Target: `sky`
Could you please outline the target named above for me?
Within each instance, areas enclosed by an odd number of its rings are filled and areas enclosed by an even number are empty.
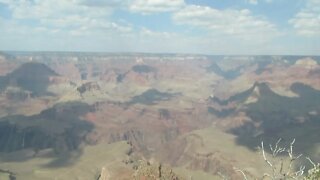
[[[78,51],[101,52],[135,52],[158,53],[188,53],[222,55],[320,55],[320,0],[0,0],[0,50],[25,51]]]

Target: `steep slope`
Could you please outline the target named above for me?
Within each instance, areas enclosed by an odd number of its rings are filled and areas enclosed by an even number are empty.
[[[131,179],[133,172],[132,168],[125,165],[122,161],[128,158],[127,152],[130,150],[130,146],[126,142],[123,141],[110,144],[102,143],[98,145],[88,146],[84,147],[81,152],[81,156],[75,153],[70,153],[69,164],[64,164],[65,155],[60,155],[56,158],[47,153],[22,161],[6,161],[0,163],[0,169],[6,169],[13,172],[14,175],[17,180],[49,180],[53,179],[84,180],[97,180],[99,176],[100,172],[103,167],[108,170],[110,179],[122,179],[118,177],[124,176],[124,179]],[[64,165],[56,166],[51,166],[52,162]],[[4,156],[0,154],[1,159]],[[0,178],[2,178],[1,173],[0,174]]]
[[[230,80],[230,79],[234,79],[240,75],[240,71],[241,67],[236,68],[238,69],[223,71],[225,70],[222,70],[214,61],[208,68],[207,66],[207,71],[209,72],[213,72],[218,75]]]
[[[29,91],[31,92],[33,96],[38,96],[48,94],[46,90],[50,82],[50,78],[54,76],[57,76],[57,73],[56,73],[48,67],[46,65],[39,63],[29,62],[31,63],[26,63],[21,65],[21,66],[5,76],[0,78],[1,86],[0,85],[0,90],[4,90],[6,87],[11,86],[18,87],[22,89],[23,90]]]
[[[214,175],[219,179],[219,174],[225,175],[227,177],[233,179],[242,179],[242,176],[235,171],[234,167],[240,168],[247,173],[247,177],[259,177],[263,171],[268,172],[267,168],[266,168],[261,156],[257,153],[255,153],[244,147],[238,146],[236,140],[238,137],[227,133],[213,127],[196,130],[181,136],[164,147],[158,154],[161,161],[168,162],[174,166],[179,167],[184,167],[189,171],[188,174],[190,176],[198,170],[203,171],[209,174]],[[250,160],[246,158],[250,156]]]
[[[297,97],[289,97],[281,96],[275,93],[265,84],[261,84],[259,87],[260,96],[256,102],[250,103],[246,106],[246,113],[255,123],[259,123],[261,128],[263,129],[264,133],[273,133],[274,131],[278,131],[284,128],[289,125],[296,124],[300,124],[313,119],[316,118],[316,114],[318,114],[320,110],[320,91],[316,90],[309,86],[300,83],[296,83],[291,86],[291,90],[299,96]]]
[[[71,102],[63,104],[59,104],[49,109],[42,111],[39,115],[28,116],[18,115],[5,117],[0,119],[0,152],[12,152],[25,149],[32,149],[36,152],[43,149],[51,148],[58,153],[62,153],[74,150],[76,150],[82,142],[86,140],[86,134],[90,132],[94,126],[90,123],[82,120],[79,118],[90,111],[91,107],[86,104],[78,102]]]

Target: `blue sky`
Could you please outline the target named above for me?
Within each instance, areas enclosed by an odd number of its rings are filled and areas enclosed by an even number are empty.
[[[0,50],[35,51],[76,51],[133,52],[180,53],[220,54],[233,55],[255,55],[266,54],[275,55],[279,54],[298,55],[320,55],[320,0],[0,0]]]

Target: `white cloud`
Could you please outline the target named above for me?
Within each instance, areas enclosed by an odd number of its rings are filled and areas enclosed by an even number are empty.
[[[53,18],[63,18],[63,17],[76,14],[88,17],[96,17],[107,16],[111,14],[113,9],[106,6],[102,8],[94,7],[90,7],[83,4],[81,0],[36,0],[32,1],[26,0],[18,0],[16,1],[9,1],[6,3],[12,11],[13,18],[20,19],[30,19]]]
[[[28,27],[29,31],[33,31],[45,33],[59,32],[74,35],[87,35],[97,33],[111,32],[118,33],[127,33],[133,30],[131,26],[123,23],[121,24],[114,22],[109,18],[117,4],[118,0],[113,0],[103,6],[90,6],[86,4],[86,1],[82,0],[33,0],[35,1],[22,0],[12,1],[2,0],[3,3],[6,3],[11,10],[13,19],[11,23],[26,20],[35,20],[38,24],[33,24]],[[98,0],[94,1],[90,3],[98,3]],[[17,23],[14,25],[18,28],[19,24]],[[15,31],[10,32],[14,33]]]
[[[248,3],[256,5],[257,3],[258,5],[258,0],[247,0]]]
[[[185,5],[184,0],[133,0],[133,2],[129,5],[129,9],[134,12],[138,12],[144,14],[148,14],[152,13],[163,12],[174,11],[180,8]]]
[[[268,40],[280,34],[279,33],[276,28],[274,24],[273,24],[261,17],[253,16],[251,12],[247,9],[238,10],[232,9],[220,10],[209,7],[192,5],[188,5],[183,9],[176,12],[173,16],[174,21],[178,24],[187,25],[193,26],[193,27],[205,29],[209,34],[220,35],[227,35],[239,38],[253,41]]]
[[[87,6],[96,7],[102,7],[106,6],[113,7],[118,7],[125,6],[132,0],[79,0],[81,5],[82,4]]]
[[[174,36],[176,36],[176,34],[167,32],[163,31],[165,32],[161,32],[153,31],[147,28],[141,28],[140,33],[141,37],[147,37],[145,36],[149,37],[166,38],[164,39],[170,38]]]
[[[260,3],[260,2],[271,3],[274,1],[272,0],[245,0],[247,4],[248,3],[254,5],[256,5]]]
[[[293,25],[294,28],[299,35],[311,37],[318,36],[319,38],[320,34],[320,0],[310,0],[306,2],[306,6],[296,14],[293,18],[289,20],[289,23]]]

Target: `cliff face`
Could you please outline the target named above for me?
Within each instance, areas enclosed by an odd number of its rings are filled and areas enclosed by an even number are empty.
[[[36,152],[43,149],[51,148],[58,153],[76,150],[82,142],[86,141],[86,134],[92,130],[93,125],[88,122],[80,120],[80,116],[90,110],[90,106],[76,102],[72,103],[59,105],[41,112],[40,114],[32,116],[26,116],[18,115],[1,118],[0,123],[0,152],[12,152],[24,149],[34,149]]]
[[[1,83],[0,90],[3,89],[2,90],[9,86],[21,88],[22,89],[31,92],[33,96],[38,96],[43,95],[47,93],[47,87],[49,86],[50,82],[50,78],[57,75],[55,72],[45,65],[40,63],[35,63],[31,62],[33,63],[27,63],[23,64],[19,67],[10,73],[0,78]]]
[[[11,125],[10,123],[6,122],[2,122],[0,123],[1,133],[0,137],[1,146],[0,151],[3,152],[11,152],[27,148],[33,148],[37,150],[40,149],[44,149],[53,146],[51,143],[52,142],[52,138],[47,136],[46,134],[37,128],[33,127],[20,130],[16,125]]]

